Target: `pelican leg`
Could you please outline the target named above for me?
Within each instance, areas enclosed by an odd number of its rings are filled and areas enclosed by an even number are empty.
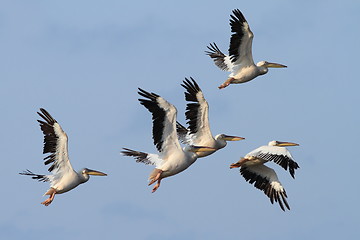
[[[235,79],[231,77],[232,78],[229,78],[222,84],[217,88],[222,89],[230,85]]]
[[[154,172],[150,175],[155,175],[155,177],[153,178],[151,178],[151,180],[148,185],[149,186],[156,182],[160,178],[161,174],[163,171],[159,169],[154,169]]]
[[[157,183],[154,187],[152,191],[153,194],[160,186],[160,185],[162,178],[161,178],[157,180],[159,181]]]
[[[46,206],[50,205],[52,202],[55,196],[56,192],[54,189],[50,195],[50,197],[40,204],[42,204]]]

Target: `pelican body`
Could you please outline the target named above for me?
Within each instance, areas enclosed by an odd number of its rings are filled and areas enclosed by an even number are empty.
[[[136,162],[141,162],[147,164],[155,165],[155,169],[151,173],[149,177],[149,186],[158,181],[151,192],[155,192],[160,186],[161,180],[164,178],[175,175],[183,171],[193,164],[196,161],[198,152],[207,151],[213,151],[214,149],[208,147],[194,146],[187,146],[182,149],[178,140],[176,130],[176,119],[177,111],[175,107],[157,94],[148,92],[139,88],[139,95],[146,99],[139,99],[140,103],[148,109],[152,113],[153,125],[152,129],[154,144],[160,154],[151,154],[132,150],[127,148],[123,148],[122,155],[129,156],[136,158]]]
[[[234,9],[231,16],[230,23],[232,35],[230,39],[229,55],[224,54],[215,43],[211,44],[207,48],[209,50],[204,52],[213,59],[216,65],[222,70],[231,72],[228,79],[224,83],[219,86],[219,89],[225,88],[231,84],[245,83],[259,76],[267,73],[269,68],[286,68],[287,66],[281,64],[264,61],[260,61],[255,65],[252,54],[252,43],[254,35],[251,30],[245,18],[239,9]]]
[[[271,203],[278,202],[282,210],[285,211],[284,204],[289,211],[290,207],[286,199],[287,195],[285,190],[279,180],[275,171],[263,164],[267,162],[272,161],[279,165],[286,170],[289,170],[291,176],[295,179],[295,170],[299,168],[299,165],[294,161],[292,156],[285,146],[298,146],[298,144],[289,142],[272,141],[266,146],[262,146],[250,152],[244,157],[240,159],[237,163],[231,164],[230,168],[240,168],[240,173],[250,184],[254,184],[255,187],[263,191],[270,199]]]
[[[234,136],[223,134],[219,134],[213,137],[210,127],[209,118],[209,108],[208,103],[204,97],[203,93],[199,86],[194,79],[190,77],[191,81],[185,77],[185,81],[180,85],[185,88],[185,99],[189,102],[187,105],[185,114],[187,120],[188,128],[185,127],[178,122],[177,123],[177,131],[180,139],[183,143],[191,145],[211,147],[215,150],[210,151],[198,152],[197,154],[199,158],[207,156],[223,148],[227,145],[227,141],[236,141],[243,140],[243,137]]]
[[[85,168],[77,172],[72,167],[68,155],[68,141],[67,134],[62,129],[59,123],[44,109],[40,108],[41,113],[38,112],[39,116],[46,121],[38,120],[39,123],[44,135],[44,143],[43,154],[49,153],[51,154],[44,158],[44,165],[53,164],[49,167],[48,171],[52,173],[51,175],[43,175],[35,174],[29,170],[24,171],[19,174],[31,176],[32,178],[42,182],[50,182],[50,189],[43,195],[50,195],[50,197],[41,203],[46,206],[50,205],[56,194],[61,194],[70,191],[79,185],[88,181],[90,176],[91,175],[106,176],[106,174],[98,171]]]

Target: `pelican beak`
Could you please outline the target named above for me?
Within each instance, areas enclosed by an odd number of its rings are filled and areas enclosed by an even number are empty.
[[[288,68],[286,67],[288,66],[284,65],[281,64],[268,62],[266,65],[266,67],[271,68]]]
[[[240,167],[245,163],[251,159],[247,158],[244,158],[242,157],[239,161],[230,165],[230,169],[234,168],[238,168]]]
[[[191,151],[196,153],[197,152],[207,152],[216,151],[216,149],[215,148],[200,146],[192,146],[192,150]]]
[[[290,142],[283,142],[277,141],[277,146],[285,147],[286,146],[299,146],[299,144]]]
[[[238,168],[242,166],[238,163],[234,163],[230,165],[230,169],[234,168]]]
[[[243,140],[246,138],[236,136],[224,135],[223,140],[230,141],[236,141]]]
[[[106,176],[108,175],[104,173],[99,171],[88,169],[87,170],[87,174],[90,175],[102,176]]]

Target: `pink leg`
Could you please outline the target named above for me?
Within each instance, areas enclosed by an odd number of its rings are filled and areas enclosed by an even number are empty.
[[[50,205],[52,202],[55,196],[56,192],[57,191],[53,191],[48,199],[47,198],[44,202],[40,203],[46,206]]]
[[[232,78],[228,78],[225,82],[218,87],[220,89],[222,89],[230,85],[232,82],[233,81],[236,79]]]
[[[150,181],[148,185],[150,186],[151,185],[157,181],[160,177],[161,176],[162,170],[159,169],[157,175]]]
[[[161,180],[161,179],[162,178],[160,178],[157,183],[154,187],[152,191],[153,194],[160,186]]]

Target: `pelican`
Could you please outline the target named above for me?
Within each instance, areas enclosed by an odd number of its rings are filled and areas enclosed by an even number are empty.
[[[230,40],[229,55],[222,53],[215,43],[211,44],[207,47],[209,51],[205,51],[206,54],[210,56],[218,67],[222,70],[231,72],[228,79],[224,83],[219,86],[219,89],[225,88],[230,84],[244,83],[250,81],[258,76],[266,74],[268,72],[268,68],[286,68],[287,66],[281,64],[264,61],[260,61],[255,66],[252,55],[252,48],[253,34],[245,18],[239,9],[234,9],[231,16],[230,23],[232,35]]]
[[[68,156],[68,141],[67,134],[62,129],[59,123],[44,109],[40,108],[41,113],[37,112],[39,116],[46,121],[37,120],[40,124],[41,129],[44,135],[44,145],[43,152],[44,154],[49,153],[49,155],[44,158],[44,165],[52,164],[48,170],[53,175],[43,175],[35,174],[29,170],[24,171],[18,174],[32,176],[32,178],[42,182],[50,182],[50,189],[43,195],[50,195],[50,197],[40,204],[47,206],[50,205],[54,199],[55,194],[61,194],[70,191],[79,185],[88,181],[90,176],[90,175],[105,176],[108,174],[86,168],[83,169],[78,172],[74,171]]]
[[[210,147],[215,149],[213,151],[199,152],[197,154],[199,158],[207,156],[213,153],[218,150],[223,148],[227,145],[227,141],[238,141],[246,138],[236,136],[232,136],[224,134],[219,134],[213,137],[210,127],[208,114],[209,110],[208,104],[204,96],[202,91],[194,79],[190,77],[191,81],[185,77],[185,81],[180,85],[186,89],[185,95],[185,99],[189,102],[187,105],[185,114],[189,127],[187,128],[177,122],[177,130],[180,140],[184,143],[191,145],[205,146]]]
[[[295,179],[295,170],[299,168],[299,166],[293,159],[289,151],[284,146],[298,146],[298,144],[289,142],[272,141],[266,146],[262,146],[252,151],[242,158],[236,163],[230,165],[230,168],[240,168],[240,173],[250,184],[254,184],[255,187],[263,191],[270,199],[271,203],[278,202],[282,210],[285,211],[284,204],[289,211],[290,209],[289,205],[286,201],[287,195],[285,190],[278,179],[276,172],[263,164],[269,161],[272,161],[278,164],[286,170],[289,169],[290,175]]]
[[[138,94],[146,99],[139,99],[140,103],[148,109],[152,113],[153,125],[152,129],[153,137],[153,141],[159,153],[160,154],[151,154],[132,150],[127,148],[123,148],[122,154],[126,156],[131,156],[135,158],[136,162],[140,162],[147,164],[155,165],[155,169],[151,173],[149,177],[149,186],[158,181],[151,192],[155,192],[159,187],[162,179],[182,172],[195,162],[197,158],[197,152],[206,151],[213,151],[214,149],[208,147],[194,146],[187,146],[183,149],[181,148],[176,131],[176,119],[177,111],[175,107],[157,94],[148,92],[140,88],[139,89]]]

